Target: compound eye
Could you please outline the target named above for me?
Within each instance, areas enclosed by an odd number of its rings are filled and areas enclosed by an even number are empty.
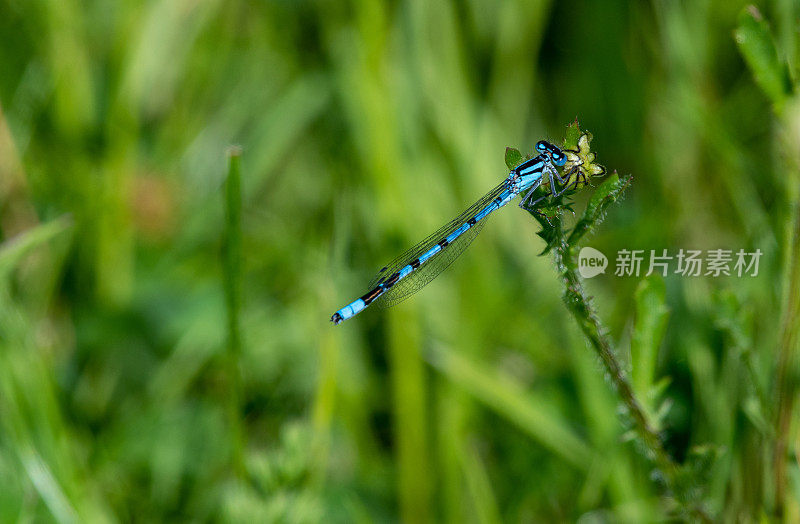
[[[547,150],[548,149],[547,145],[548,146],[547,142],[546,142],[542,140],[542,141],[537,142],[536,146],[535,146],[538,151],[543,152]]]
[[[558,166],[563,166],[566,162],[566,157],[563,153],[559,152],[553,152],[551,156],[552,156],[553,162]]]

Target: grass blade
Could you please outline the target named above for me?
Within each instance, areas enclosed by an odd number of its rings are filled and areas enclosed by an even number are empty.
[[[525,431],[541,444],[549,449],[569,463],[581,470],[589,466],[593,453],[587,443],[562,421],[559,416],[545,407],[548,403],[547,399],[524,390],[510,377],[489,373],[482,367],[454,351],[438,346],[430,352],[429,359],[430,363],[443,374],[478,400],[491,408]]]
[[[227,344],[227,356],[229,388],[227,399],[233,470],[242,477],[245,472],[243,453],[243,434],[240,417],[240,406],[242,391],[240,363],[241,347],[240,322],[242,275],[241,182],[240,166],[241,148],[234,146],[228,150],[229,167],[225,185],[225,237],[223,253],[223,284],[225,289],[228,339]]]

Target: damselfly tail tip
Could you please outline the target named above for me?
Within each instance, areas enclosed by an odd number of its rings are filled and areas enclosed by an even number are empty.
[[[331,320],[335,325],[339,325],[344,320],[340,313],[336,312],[333,316],[332,314]]]

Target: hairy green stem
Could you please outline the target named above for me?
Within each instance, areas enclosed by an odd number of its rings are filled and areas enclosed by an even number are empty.
[[[712,522],[711,518],[699,504],[690,500],[679,479],[682,471],[665,449],[662,441],[657,432],[650,424],[644,409],[637,398],[630,381],[616,355],[605,328],[596,313],[584,289],[575,260],[575,250],[579,239],[600,221],[607,207],[618,199],[630,183],[631,177],[621,180],[608,179],[608,189],[600,188],[598,198],[592,200],[578,225],[567,235],[562,225],[563,210],[559,208],[556,212],[553,223],[553,241],[551,245],[558,271],[564,286],[563,300],[584,334],[600,358],[614,386],[626,408],[634,427],[640,438],[648,459],[652,461],[660,472],[665,487],[676,499],[684,512],[697,521]]]
[[[561,224],[561,215],[554,224],[560,240],[555,246],[554,255],[557,267],[565,287],[563,296],[563,300],[601,360],[628,411],[641,438],[651,457],[662,472],[668,485],[673,481],[677,471],[676,466],[665,450],[659,436],[649,423],[643,409],[634,392],[630,382],[615,354],[604,327],[596,314],[584,289],[575,264],[571,247],[567,242]]]

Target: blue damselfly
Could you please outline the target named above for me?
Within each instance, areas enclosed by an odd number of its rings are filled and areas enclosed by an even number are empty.
[[[531,209],[548,194],[534,200],[537,189],[544,184],[549,184],[551,195],[558,196],[569,187],[570,173],[563,178],[556,169],[565,165],[567,157],[561,149],[547,141],[540,141],[535,145],[539,154],[515,167],[504,181],[444,226],[382,268],[367,286],[369,291],[358,299],[340,309],[330,319],[337,325],[359,313],[372,304],[388,307],[395,305],[422,288],[451,264],[477,236],[491,213],[504,206],[519,194],[527,191],[519,206],[526,209]],[[556,179],[564,187],[557,189]]]

